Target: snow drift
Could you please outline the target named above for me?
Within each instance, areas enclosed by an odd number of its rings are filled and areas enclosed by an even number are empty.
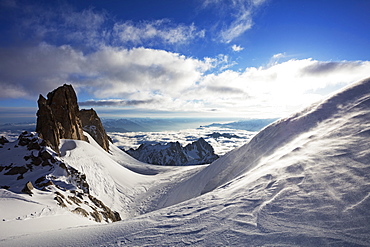
[[[303,111],[269,125],[258,134],[247,144],[225,155],[207,167],[187,167],[159,168],[128,160],[119,163],[133,172],[152,175],[137,175],[145,186],[144,192],[136,191],[131,199],[147,214],[107,225],[65,229],[55,232],[42,231],[38,234],[8,237],[4,236],[0,242],[1,246],[18,246],[26,243],[30,246],[181,246],[189,245],[202,246],[269,246],[370,246],[370,240],[370,173],[370,78],[352,85],[317,104],[311,106]],[[114,182],[132,175],[123,175],[116,169]],[[121,156],[117,153],[111,158],[117,162]],[[80,167],[95,164],[95,159]]]

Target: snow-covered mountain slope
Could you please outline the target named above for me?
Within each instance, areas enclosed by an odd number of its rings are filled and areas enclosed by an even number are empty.
[[[253,169],[255,170],[265,163],[270,160],[278,160],[281,156],[292,155],[302,148],[298,143],[309,142],[304,138],[319,139],[325,136],[330,125],[334,130],[342,125],[347,126],[347,133],[352,128],[356,131],[362,131],[361,128],[367,128],[366,125],[369,119],[370,104],[368,99],[370,92],[370,85],[369,80],[361,82],[318,103],[309,107],[301,112],[280,120],[268,126],[258,134],[247,144],[225,155],[177,187],[173,187],[169,194],[180,195],[175,197],[167,196],[162,202],[161,207],[169,206],[181,202],[208,192]],[[345,136],[350,140],[356,139],[349,136]],[[360,118],[364,122],[357,123]],[[356,124],[350,125],[355,120]],[[337,123],[341,125],[336,127]]]
[[[110,153],[105,152],[88,134],[89,143],[83,141],[73,140],[62,140],[60,149],[63,161],[78,170],[86,174],[86,179],[90,186],[90,194],[102,200],[106,205],[114,210],[118,211],[123,219],[130,218],[139,214],[150,211],[147,207],[152,207],[152,204],[156,204],[153,198],[156,197],[147,192],[150,191],[154,194],[159,194],[157,190],[161,190],[169,184],[174,185],[170,178],[174,179],[177,178],[180,182],[188,170],[192,173],[201,168],[197,166],[193,168],[183,169],[161,169],[157,165],[152,168],[148,168],[149,165],[143,163],[136,160],[113,145],[110,146]],[[145,202],[140,200],[141,197],[145,198]]]
[[[0,232],[0,239],[49,230],[78,226],[115,221],[118,212],[120,219],[130,218],[157,208],[157,195],[163,194],[168,183],[172,186],[201,168],[196,166],[188,168],[176,169],[169,169],[141,163],[111,144],[109,154],[87,133],[83,133],[88,137],[89,142],[77,140],[62,139],[59,147],[60,157],[50,148],[45,146],[45,142],[33,133],[24,133],[14,142],[2,142],[0,150],[0,228],[6,230]],[[30,192],[22,191],[26,184],[32,187]],[[42,223],[43,227],[32,227]]]
[[[225,155],[210,165],[186,170],[182,167],[162,167],[150,166],[131,160],[126,156],[113,150],[111,155],[112,159],[129,169],[143,175],[137,175],[140,186],[146,186],[143,192],[137,193],[132,199],[136,206],[142,205],[146,212],[151,212],[134,218],[105,225],[66,229],[55,232],[42,232],[30,235],[5,237],[0,241],[0,246],[20,246],[25,243],[29,246],[182,246],[188,245],[199,246],[370,246],[370,97],[370,78],[351,86],[319,103],[308,108],[288,118],[280,120],[266,127],[246,145]],[[119,181],[120,173],[117,167],[115,182],[124,184],[126,177]],[[134,195],[130,188],[126,188],[128,195]],[[79,146],[71,151],[80,152]],[[100,164],[101,161],[93,160],[91,162]],[[66,151],[65,159],[70,151]],[[94,156],[96,152],[87,154]]]

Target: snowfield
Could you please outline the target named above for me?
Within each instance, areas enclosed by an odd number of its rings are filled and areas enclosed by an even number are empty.
[[[64,211],[40,191],[36,191],[33,197],[1,189],[0,218],[6,220],[0,222],[0,246],[219,246],[370,246],[370,78],[352,85],[316,104],[287,118],[279,120],[263,129],[247,144],[228,153],[208,166],[168,167],[149,165],[138,162],[113,145],[108,153],[103,150],[90,138],[90,142],[64,140],[61,145],[62,161],[86,174],[93,195],[121,214],[122,221],[109,224],[97,224],[77,215]],[[31,212],[44,212],[49,207],[50,213],[30,215]]]

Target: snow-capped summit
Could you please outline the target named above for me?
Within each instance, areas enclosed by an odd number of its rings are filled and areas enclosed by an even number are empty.
[[[213,147],[202,138],[199,138],[198,140],[188,144],[184,147],[178,142],[171,142],[164,144],[159,143],[155,144],[144,143],[140,145],[138,149],[130,149],[126,151],[129,155],[143,162],[151,164],[160,165],[197,165],[208,164],[220,157],[214,153]]]

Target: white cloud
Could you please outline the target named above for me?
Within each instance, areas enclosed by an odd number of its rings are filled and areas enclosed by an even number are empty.
[[[279,54],[274,54],[271,58],[267,66],[268,67],[272,67],[270,66],[277,65],[280,61],[280,60],[287,57],[288,56],[284,53],[277,53]]]
[[[230,42],[244,33],[248,30],[252,28],[253,24],[253,14],[255,13],[256,9],[261,7],[267,0],[207,0],[203,2],[203,7],[208,8],[214,6],[226,17],[225,20],[229,20],[222,23],[222,29],[220,33],[221,41],[226,43],[230,43]]]
[[[220,55],[215,58],[195,59],[167,51],[144,48],[127,49],[111,47],[102,47],[98,51],[86,54],[67,45],[55,46],[42,43],[36,47],[0,50],[0,59],[3,63],[0,67],[0,97],[5,98],[27,97],[35,99],[39,93],[44,94],[65,83],[71,83],[81,93],[88,93],[96,99],[84,103],[96,106],[138,107],[147,109],[182,112],[204,112],[231,116],[250,117],[254,116],[265,117],[273,117],[290,112],[319,99],[324,95],[347,84],[370,76],[370,61],[351,61],[329,62],[306,59],[271,63],[266,67],[250,67],[242,71],[224,70],[225,66],[232,64],[225,55]],[[216,67],[220,68],[217,73],[210,72]],[[278,54],[271,59],[277,59],[284,55]]]
[[[165,43],[172,44],[178,44],[185,43],[196,38],[203,38],[206,32],[203,30],[198,31],[194,24],[187,26],[183,24],[179,24],[175,25],[170,21],[165,19],[161,19],[163,20],[144,21],[137,23],[130,21],[125,22],[121,23],[116,23],[113,28],[113,35],[117,37],[121,42],[126,43],[132,43],[136,45],[140,45],[146,42],[150,41],[155,42],[155,39],[159,39],[161,41]]]
[[[346,61],[338,62],[323,62],[311,59],[297,60],[293,59],[288,61],[280,63],[275,63],[268,67],[261,67],[257,68],[253,67],[247,68],[242,72],[238,72],[230,70],[225,71],[219,74],[212,74],[204,76],[200,84],[198,89],[202,92],[204,104],[212,105],[216,108],[222,108],[227,112],[239,112],[246,117],[250,114],[264,114],[268,117],[285,114],[316,101],[328,93],[343,86],[353,82],[370,76],[370,61],[362,61],[350,62]],[[221,90],[214,90],[218,88]]]
[[[192,86],[200,79],[203,72],[211,67],[205,62],[196,59],[188,58],[179,54],[160,50],[141,48],[136,48],[130,50],[107,47],[86,57],[88,62],[86,65],[91,74],[90,75],[93,79],[92,84],[101,90],[96,91],[96,96],[105,97],[117,97],[138,94],[153,92],[153,94],[167,94],[174,96],[181,94],[182,90]]]
[[[26,94],[33,96],[39,93],[45,93],[64,83],[72,83],[78,88],[86,88],[98,98],[111,97],[136,97],[135,100],[146,100],[154,95],[169,95],[176,98],[184,90],[194,85],[201,77],[203,72],[213,66],[208,62],[186,57],[182,55],[161,50],[141,48],[128,49],[105,47],[94,53],[85,54],[68,46],[54,46],[43,43],[37,47],[30,47],[26,48],[0,51],[0,58],[3,62],[0,68],[0,83],[2,87],[2,97],[16,97]]]
[[[232,50],[236,52],[242,51],[244,48],[238,45],[235,45],[235,44],[231,46]]]
[[[221,33],[222,40],[226,43],[229,43],[234,39],[242,34],[246,31],[252,28],[253,23],[249,12],[245,12],[236,18],[227,29],[224,29]]]
[[[152,20],[144,20],[139,22],[127,21],[117,21],[105,11],[99,11],[93,8],[84,9],[80,11],[67,4],[61,4],[52,9],[48,9],[44,6],[27,4],[18,9],[22,17],[16,26],[18,33],[23,39],[32,40],[42,40],[50,43],[69,44],[71,45],[78,44],[86,50],[97,50],[105,46],[113,46],[120,47],[130,45],[130,46],[145,45],[149,47],[156,45],[175,45],[184,44],[198,38],[204,38],[205,34],[205,30],[201,30],[193,23],[189,25],[175,23],[168,19]]]
[[[217,69],[218,71],[222,71],[233,66],[237,64],[235,61],[230,60],[229,56],[224,54],[218,54],[216,57],[212,58],[207,57],[203,59],[210,67],[211,68]]]
[[[81,73],[82,70],[81,65],[85,59],[82,52],[77,51],[70,47],[65,45],[58,47],[49,45],[45,43],[41,43],[39,46],[35,47],[10,48],[0,49],[0,59],[3,63],[0,67],[0,84],[3,90],[0,91],[0,96],[6,98],[16,98],[22,96],[29,98],[35,97],[40,93],[45,93],[68,81],[68,78],[72,75]]]
[[[42,40],[46,42],[57,42],[60,44],[72,44],[81,43],[88,48],[97,48],[107,43],[110,39],[110,32],[108,26],[111,18],[105,11],[97,11],[92,8],[85,9],[78,11],[68,4],[57,5],[51,9],[41,5],[35,4],[23,4],[22,8],[18,8],[18,13],[21,17],[17,21],[17,25],[13,28],[17,29],[17,34],[21,35],[21,39],[33,41],[35,40],[39,41]]]

